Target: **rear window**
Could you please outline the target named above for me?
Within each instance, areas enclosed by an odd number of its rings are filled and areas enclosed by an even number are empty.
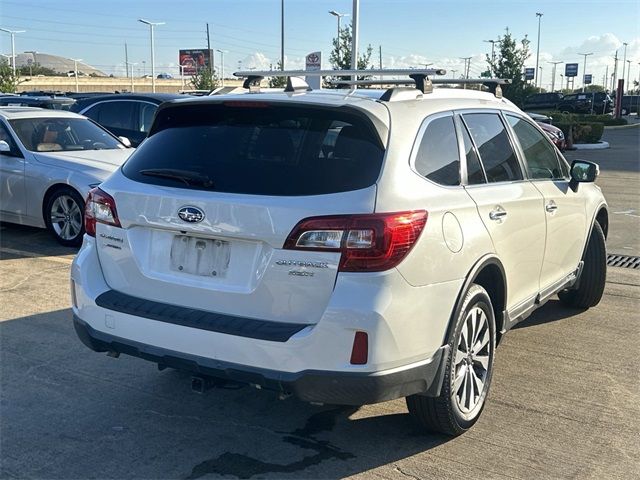
[[[373,185],[378,179],[385,151],[374,128],[366,116],[347,109],[300,106],[289,106],[251,102],[227,102],[223,104],[193,105],[165,109],[159,112],[151,134],[123,166],[123,174],[129,178],[142,183],[230,193],[284,196],[318,195],[362,189]]]

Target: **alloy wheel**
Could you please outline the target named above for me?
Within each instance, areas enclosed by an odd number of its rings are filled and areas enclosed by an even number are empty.
[[[56,235],[62,239],[68,241],[72,240],[78,236],[82,229],[82,212],[79,206],[71,196],[67,195],[61,195],[56,198],[52,204],[50,212],[51,225]]]

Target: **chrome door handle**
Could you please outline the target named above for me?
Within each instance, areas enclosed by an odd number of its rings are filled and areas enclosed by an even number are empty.
[[[557,210],[558,208],[558,206],[554,203],[556,202],[550,202],[545,206],[545,210],[550,213],[551,213]]]
[[[489,218],[492,220],[496,220],[494,221],[500,220],[506,217],[507,213],[505,210],[500,207],[497,207],[489,213]]]

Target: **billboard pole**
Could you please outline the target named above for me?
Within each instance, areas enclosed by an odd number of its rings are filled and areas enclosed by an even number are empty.
[[[206,25],[207,41],[207,48],[210,54],[210,59],[212,55],[210,40],[209,24],[207,21]],[[213,77],[214,75],[214,62],[210,60],[210,66],[209,64],[211,76]]]

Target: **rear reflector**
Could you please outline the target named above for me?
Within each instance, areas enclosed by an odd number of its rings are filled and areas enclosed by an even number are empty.
[[[423,210],[414,211],[374,214],[328,216],[307,218],[298,223],[285,242],[283,249],[342,252],[339,271],[350,272],[371,272],[388,270],[398,265],[414,246],[426,224],[427,212]]]
[[[350,363],[354,365],[362,365],[367,363],[368,359],[368,333],[359,331],[355,333],[352,351],[351,356]]]

